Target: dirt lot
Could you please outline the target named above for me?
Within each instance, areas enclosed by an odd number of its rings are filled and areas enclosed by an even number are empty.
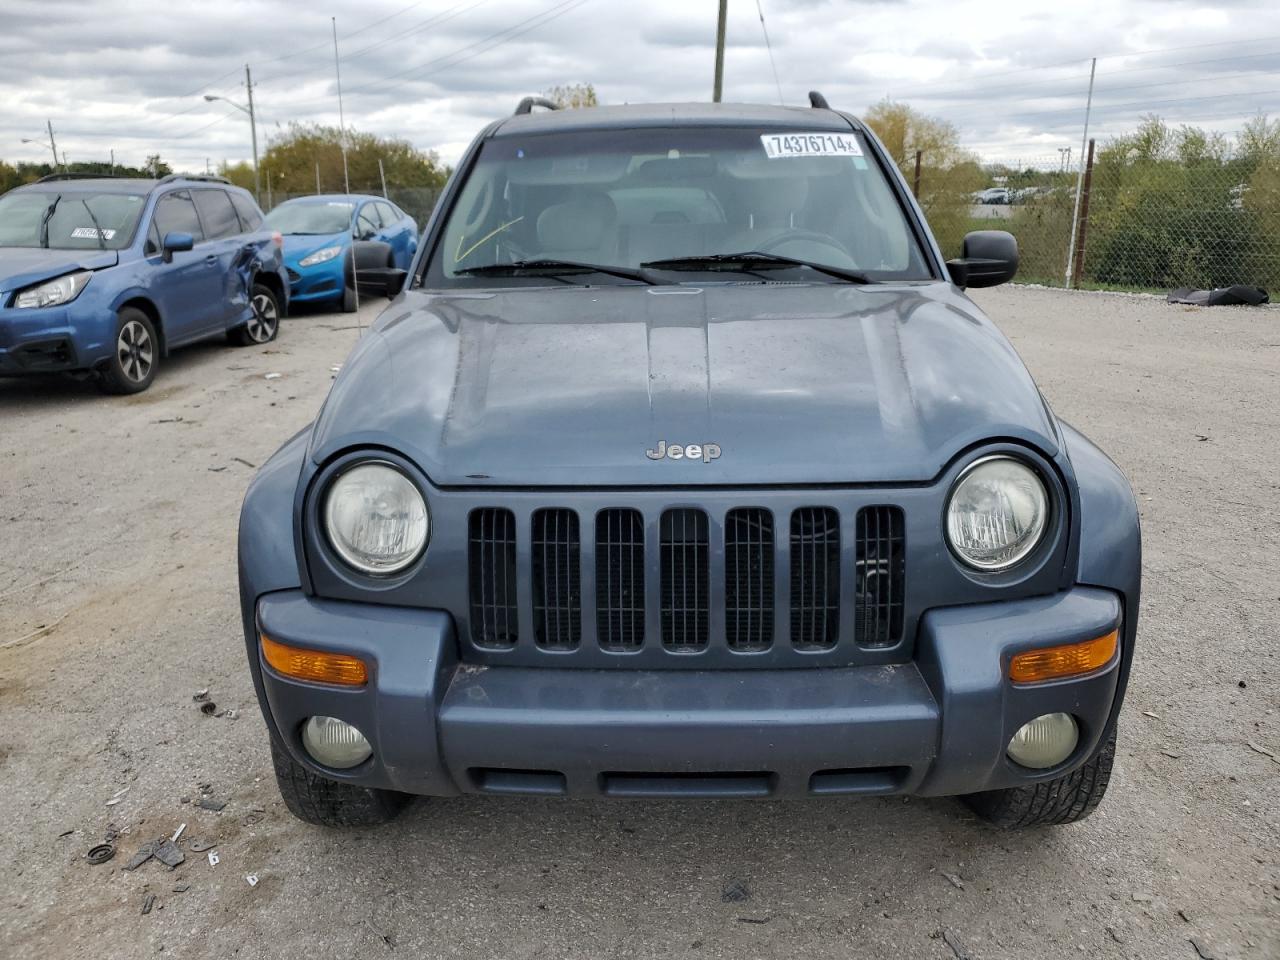
[[[1000,835],[977,823],[954,801],[828,799],[799,802],[567,802],[487,798],[419,802],[389,828],[342,833],[310,828],[289,817],[277,795],[239,633],[234,554],[238,505],[255,466],[312,417],[357,334],[351,317],[314,315],[286,321],[279,342],[264,350],[199,347],[177,355],[148,394],[120,401],[68,381],[0,384],[0,958],[73,957],[767,957],[1025,958],[1029,957],[1280,958],[1280,758],[1280,625],[1280,310],[1178,308],[1150,299],[1005,288],[977,297],[1012,337],[1056,410],[1095,438],[1126,469],[1140,496],[1146,544],[1144,616],[1113,786],[1099,813],[1081,826]],[[181,841],[217,842],[218,865],[186,846],[186,862],[172,872],[153,860],[132,873],[121,869],[138,845],[187,824]],[[113,826],[121,832],[116,860],[92,867],[83,856]],[[192,696],[204,687],[224,716],[203,716]],[[195,805],[204,796],[227,804],[219,813]]]

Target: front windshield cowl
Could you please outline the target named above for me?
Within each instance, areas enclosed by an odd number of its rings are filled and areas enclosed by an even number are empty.
[[[811,133],[773,128],[681,125],[661,128],[586,130],[530,135],[503,134],[483,143],[435,241],[423,281],[427,288],[546,285],[530,271],[502,267],[543,262],[560,262],[637,272],[672,283],[725,281],[785,279],[791,282],[865,282],[933,279],[930,265],[906,212],[863,136],[852,130]],[[661,268],[661,262],[716,261],[714,271]],[[760,271],[760,263],[772,258],[772,270]],[[744,251],[760,256],[744,261]]]

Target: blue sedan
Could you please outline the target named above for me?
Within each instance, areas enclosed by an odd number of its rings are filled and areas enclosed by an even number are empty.
[[[280,204],[268,214],[265,226],[284,235],[284,251],[293,302],[339,301],[347,313],[356,309],[358,289],[387,290],[388,272],[407,270],[417,249],[418,231],[415,221],[390,201],[374,196],[338,194],[299,198]]]

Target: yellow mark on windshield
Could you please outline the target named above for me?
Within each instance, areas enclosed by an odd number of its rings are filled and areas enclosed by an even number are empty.
[[[504,231],[523,220],[522,216],[511,221],[504,223],[477,241],[463,252],[461,248],[465,240],[465,236],[460,236],[458,250],[455,254],[455,265],[463,260],[491,238]]]

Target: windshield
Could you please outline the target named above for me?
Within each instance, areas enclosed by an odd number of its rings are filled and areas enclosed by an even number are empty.
[[[500,137],[486,142],[450,214],[428,269],[428,286],[529,283],[530,277],[479,269],[496,264],[551,260],[633,268],[654,261],[759,252],[857,271],[871,279],[929,279],[929,270],[898,202],[860,135],[745,128],[676,127]],[[679,283],[689,275],[670,272],[663,277]],[[812,270],[802,278],[820,280]]]
[[[0,247],[48,247],[54,249],[100,249],[119,250],[129,246],[145,204],[145,196],[119,193],[95,193],[89,190],[63,191],[14,191],[0,197]]]
[[[329,201],[319,202],[309,201],[286,203],[276,207],[265,218],[263,228],[287,235],[309,234],[322,235],[344,232],[350,229],[353,204],[345,201]]]

